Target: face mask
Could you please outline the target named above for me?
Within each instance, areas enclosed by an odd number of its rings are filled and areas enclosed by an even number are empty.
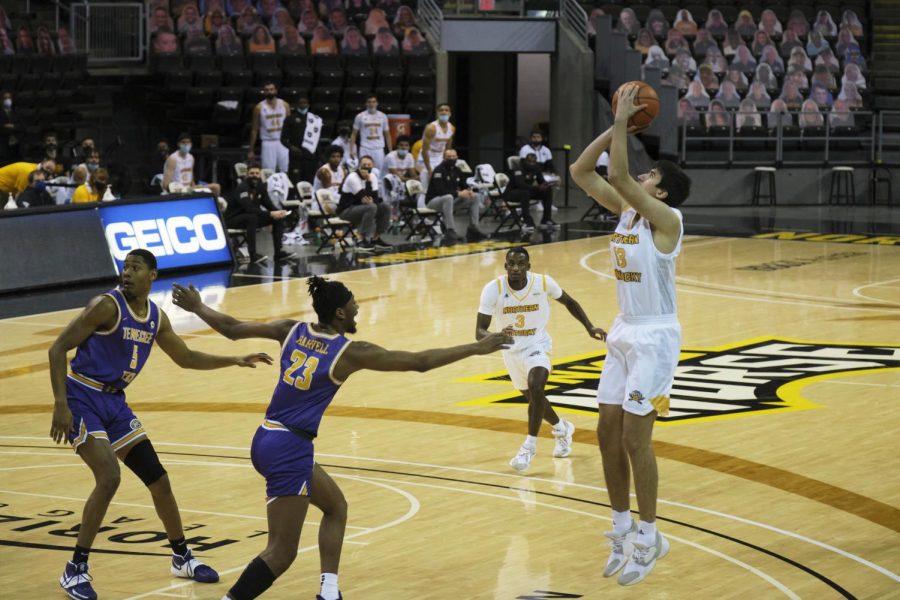
[[[46,182],[44,181],[38,181],[34,183],[34,188],[38,191],[44,191],[46,188]]]
[[[300,114],[302,115],[306,115],[308,112],[308,107],[303,107],[297,109]]]
[[[377,111],[377,107],[370,107],[372,108],[367,108],[367,112],[370,114],[375,114]]]
[[[438,121],[442,123],[446,123],[449,122],[450,116],[448,115],[439,115],[438,117]]]
[[[181,144],[179,147],[181,153],[184,154],[188,154],[192,148],[191,144]]]
[[[12,100],[10,99],[4,99],[3,102],[3,107],[6,109],[10,109],[12,106]]]
[[[444,165],[449,166],[453,166],[457,163],[456,159],[445,159],[443,162]]]
[[[99,166],[99,164],[89,163],[86,164],[88,170],[92,172],[96,170]]]
[[[275,99],[276,95],[277,94],[273,93],[265,93],[265,98],[269,100]]]
[[[397,152],[399,158],[404,158],[408,153],[408,151],[404,149],[398,149]]]

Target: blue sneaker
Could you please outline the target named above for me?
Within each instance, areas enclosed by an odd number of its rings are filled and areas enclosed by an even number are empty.
[[[60,585],[70,598],[77,600],[97,600],[97,595],[91,585],[92,578],[88,573],[88,565],[86,562],[80,563],[74,563],[69,561],[66,566],[64,572],[59,581]]]
[[[187,554],[183,556],[175,554],[172,559],[171,573],[175,576],[190,579],[203,583],[215,583],[219,581],[219,576],[216,571],[193,557],[189,549]]]

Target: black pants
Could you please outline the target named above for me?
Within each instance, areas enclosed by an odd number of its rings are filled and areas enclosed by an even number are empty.
[[[507,203],[520,205],[523,220],[526,225],[534,226],[533,220],[530,214],[529,206],[530,200],[535,199],[540,200],[543,210],[542,223],[550,222],[552,215],[552,188],[541,190],[536,187],[529,189],[518,189],[506,190],[505,199]]]
[[[312,154],[306,153],[300,156],[293,152],[290,157],[288,175],[291,181],[295,184],[300,181],[313,183],[317,168],[317,162],[315,158]]]
[[[275,254],[280,252],[282,248],[283,220],[278,220],[274,219],[267,213],[245,213],[236,215],[226,219],[226,223],[229,228],[245,228],[248,248],[251,257],[257,253],[256,248],[256,229],[269,225],[272,225],[272,239]]]

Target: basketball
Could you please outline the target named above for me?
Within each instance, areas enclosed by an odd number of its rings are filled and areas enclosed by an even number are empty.
[[[635,105],[647,105],[642,110],[634,114],[629,120],[629,126],[637,127],[642,130],[648,127],[656,116],[659,108],[659,99],[657,94],[653,88],[644,82],[638,81],[633,81],[624,84],[617,89],[612,99],[612,110],[614,115],[616,112],[619,93],[623,87],[631,83],[637,84],[639,89],[634,101]]]

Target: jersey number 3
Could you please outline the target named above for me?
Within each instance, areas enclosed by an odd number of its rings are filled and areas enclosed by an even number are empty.
[[[294,386],[298,389],[306,391],[310,389],[314,373],[319,363],[319,358],[308,356],[300,350],[294,350],[291,355],[292,365],[283,373],[283,380],[286,384]],[[293,374],[302,369],[299,375],[295,377]]]
[[[627,263],[626,264],[626,259],[625,250],[621,248],[614,248],[614,252],[617,266],[620,268],[625,268]]]

